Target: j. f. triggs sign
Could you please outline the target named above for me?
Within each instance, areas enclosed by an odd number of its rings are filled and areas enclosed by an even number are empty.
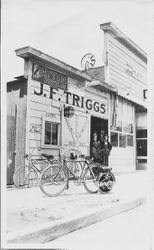
[[[47,84],[53,87],[60,88],[64,90],[68,89],[67,88],[67,76],[66,76],[61,73],[51,69],[45,66],[39,65],[41,64],[33,63],[33,73],[32,75],[33,79]]]
[[[67,91],[63,91],[63,92],[60,99],[58,93],[59,91],[59,89],[58,88],[54,88],[50,86],[48,86],[49,88],[48,92],[44,93],[45,91],[43,87],[45,85],[42,83],[40,83],[39,91],[38,88],[36,91],[34,88],[34,94],[37,95],[54,100],[65,103],[71,105],[88,110],[103,114],[107,113],[107,105],[105,104],[90,98],[86,98],[85,96],[80,96],[78,95]],[[45,94],[48,93],[48,96]],[[62,97],[63,99],[62,101],[61,99]]]

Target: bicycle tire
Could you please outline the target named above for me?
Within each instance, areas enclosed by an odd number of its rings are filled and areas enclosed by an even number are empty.
[[[40,180],[40,188],[41,190],[46,196],[51,197],[57,196],[61,194],[68,186],[69,179],[67,171],[63,168],[61,164],[60,163],[58,164],[53,164],[46,168],[42,173]]]
[[[103,173],[99,181],[100,182],[99,189],[101,193],[107,193],[111,191],[115,182],[116,182],[115,176],[110,172],[106,173]]]
[[[92,194],[93,192],[93,194],[98,192],[98,188],[96,184],[96,178],[91,168],[89,167],[87,167],[85,171],[85,173],[83,179],[84,180],[83,183],[84,187],[88,192]]]
[[[19,167],[15,170],[15,171],[13,175],[13,179],[14,183],[17,188],[30,187],[37,186],[39,177],[38,176],[37,171],[31,166],[27,165],[23,165]]]

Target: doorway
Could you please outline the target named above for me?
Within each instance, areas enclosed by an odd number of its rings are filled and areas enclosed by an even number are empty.
[[[96,131],[98,136],[98,140],[100,140],[100,134],[101,130],[104,130],[107,135],[108,133],[108,120],[102,119],[97,117],[91,116],[91,140],[90,140],[92,143],[92,136],[94,132],[95,131]]]

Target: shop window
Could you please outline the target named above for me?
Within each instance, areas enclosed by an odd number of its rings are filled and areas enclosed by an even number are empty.
[[[127,146],[133,146],[133,136],[131,135],[127,135]]]
[[[147,159],[138,159],[138,163],[147,163]]]
[[[117,147],[118,147],[118,133],[114,132],[111,132],[111,142],[112,146]]]
[[[147,140],[145,139],[138,139],[137,142],[137,156],[147,156]]]
[[[123,132],[132,134],[133,132],[133,124],[125,122],[123,124]]]
[[[110,126],[111,130],[118,131],[122,132],[122,121],[118,121],[117,124],[117,126],[111,126],[113,125]]]
[[[48,119],[44,119],[43,122],[43,134],[42,132],[43,136],[42,140],[43,142],[43,146],[59,146],[59,133],[60,129],[59,128],[60,124],[52,121],[53,120]]]
[[[147,129],[140,129],[142,130],[137,130],[136,135],[137,138],[147,138]]]
[[[122,134],[119,134],[119,147],[126,147],[126,135]]]

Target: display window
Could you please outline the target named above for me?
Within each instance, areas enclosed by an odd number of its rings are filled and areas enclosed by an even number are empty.
[[[117,147],[118,147],[118,133],[114,132],[111,132],[111,142],[112,146]]]
[[[124,147],[125,149],[126,145],[126,135],[125,134],[121,134],[120,132],[119,137],[119,147]]]
[[[147,129],[140,129],[136,131],[136,135],[137,139],[136,137],[137,143],[136,142],[137,149],[137,156],[147,156]]]

